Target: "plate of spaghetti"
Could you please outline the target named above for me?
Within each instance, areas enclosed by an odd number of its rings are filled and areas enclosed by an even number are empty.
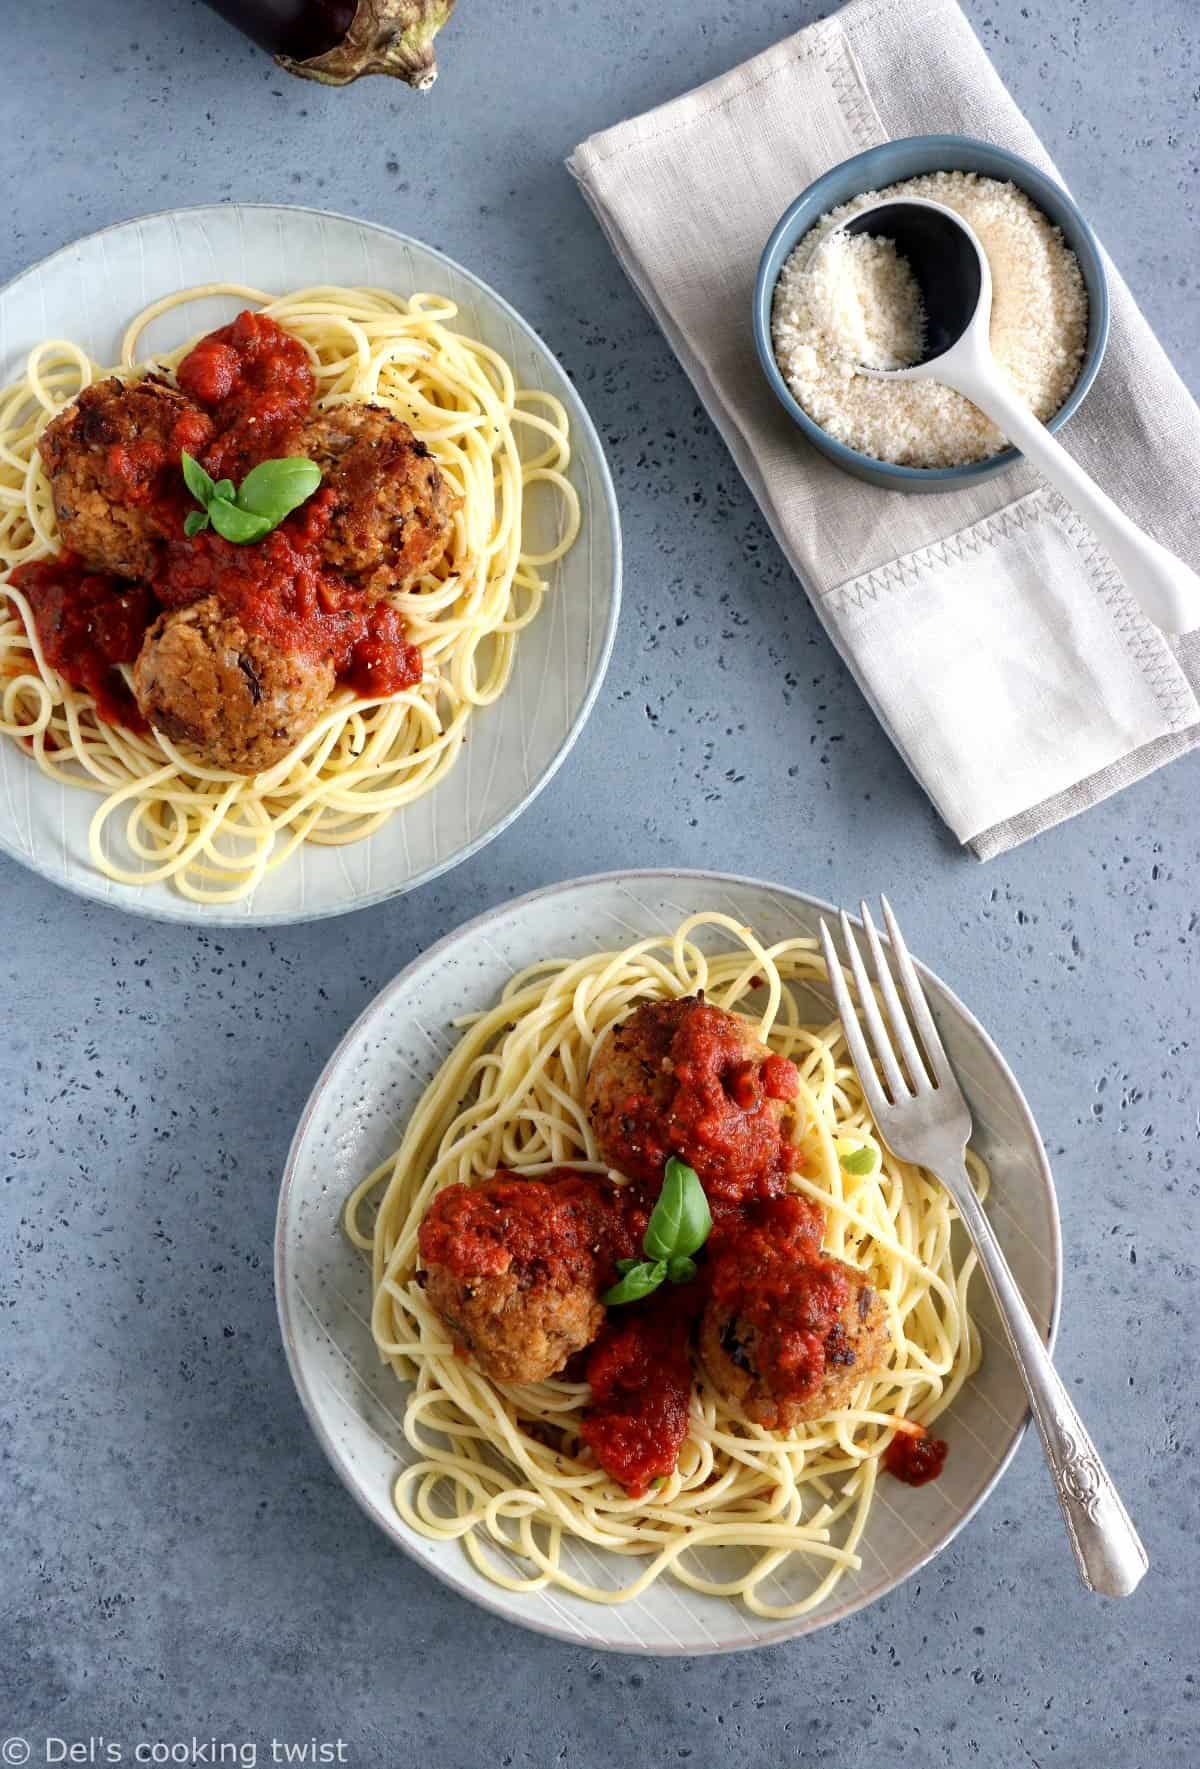
[[[661,1653],[724,1652],[781,1640],[831,1623],[887,1593],[945,1545],[982,1504],[1009,1462],[1026,1424],[1026,1399],[954,1209],[939,1185],[884,1150],[866,1109],[833,1008],[815,931],[826,906],[797,892],[721,874],[645,872],[583,878],[501,906],[428,950],[379,995],[342,1042],[313,1093],[291,1149],[279,1206],[275,1281],[284,1342],[303,1405],[335,1470],[385,1535],[467,1597],[526,1626],[596,1648]],[[1061,1253],[1056,1200],[1043,1146],[1017,1083],[988,1036],[945,986],[925,972],[934,1012],[976,1119],[970,1169],[1036,1320],[1052,1338],[1058,1311]]]
[[[619,601],[620,535],[611,480],[590,418],[554,355],[507,304],[479,279],[420,242],[370,224],[301,208],[225,205],[138,218],[57,252],[0,293],[0,848],[67,887],[137,912],[205,923],[261,924],[315,918],[380,900],[443,872],[500,832],[553,774],[583,725],[608,661]]]

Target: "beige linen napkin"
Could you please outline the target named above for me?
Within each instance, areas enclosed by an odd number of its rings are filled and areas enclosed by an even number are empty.
[[[809,446],[777,405],[756,363],[751,325],[751,295],[761,249],[783,209],[814,178],[839,161],[888,139],[938,131],[969,134],[1009,146],[1057,176],[1039,140],[1012,101],[954,0],[856,0],[699,90],[587,140],[569,165],[628,274],[671,342],[840,652],[910,767],[958,838],[987,859],[1113,793],[1200,742],[1200,635],[1172,642],[1147,623],[1089,533],[1024,465],[972,489],[945,495],[886,492],[847,477]],[[1111,264],[1112,327],[1105,361],[1093,389],[1064,434],[1069,449],[1137,521],[1200,569],[1200,525],[1193,485],[1200,456],[1200,414]]]

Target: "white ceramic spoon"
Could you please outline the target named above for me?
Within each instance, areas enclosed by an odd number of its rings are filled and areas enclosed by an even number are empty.
[[[912,367],[884,371],[860,364],[862,372],[890,380],[933,380],[957,390],[981,410],[1081,517],[1104,548],[1148,618],[1166,633],[1186,633],[1200,627],[1200,577],[1139,527],[1104,493],[1015,394],[992,356],[989,337],[993,286],[988,259],[974,231],[956,212],[939,203],[917,198],[892,200],[856,214],[837,231],[880,235],[894,239],[898,252],[909,261],[926,305],[928,346],[936,352]]]

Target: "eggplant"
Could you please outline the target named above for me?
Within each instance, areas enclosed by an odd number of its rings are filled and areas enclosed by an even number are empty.
[[[455,0],[206,0],[211,7],[274,56],[279,65],[291,73],[334,85],[344,85],[363,75],[377,73],[401,79],[418,90],[428,90],[438,75],[432,41],[453,10]]]

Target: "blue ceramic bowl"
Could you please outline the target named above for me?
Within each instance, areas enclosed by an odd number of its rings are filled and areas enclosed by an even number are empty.
[[[961,170],[1016,184],[1057,224],[1079,261],[1089,299],[1088,337],[1081,372],[1066,401],[1047,423],[1051,432],[1060,429],[1078,408],[1095,378],[1107,341],[1110,314],[1107,280],[1097,240],[1071,197],[1031,163],[1001,147],[960,135],[927,135],[888,142],[837,165],[807,188],[789,207],[776,226],[762,255],[755,288],[753,318],[756,346],[763,369],[779,401],[813,445],[848,472],[887,489],[929,491],[953,490],[997,475],[1020,459],[1019,451],[1009,448],[985,460],[954,467],[918,468],[884,462],[851,449],[828,434],[803,409],[789,389],[774,356],[771,340],[771,301],[782,266],[796,244],[824,214],[855,197],[928,172]]]

